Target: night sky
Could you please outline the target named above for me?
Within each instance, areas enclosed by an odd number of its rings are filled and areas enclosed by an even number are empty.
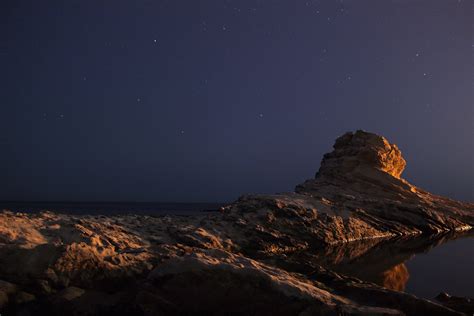
[[[404,177],[414,184],[436,193],[464,200],[474,200],[473,25],[472,0],[388,0],[302,1],[288,0],[142,1],[120,0],[42,1],[2,0],[0,6],[0,65],[1,69],[0,110],[0,200],[142,201],[220,202],[233,200],[243,193],[269,193],[293,190],[295,185],[314,176],[324,153],[330,151],[335,139],[346,131],[362,129],[384,135],[400,147],[408,163]]]

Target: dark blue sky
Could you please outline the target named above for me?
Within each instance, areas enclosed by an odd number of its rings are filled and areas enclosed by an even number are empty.
[[[0,3],[1,35],[0,179],[0,200],[230,201],[247,192],[278,192],[292,190],[295,185],[314,175],[324,153],[329,151],[336,137],[349,130],[362,129],[384,135],[401,148],[408,163],[404,176],[413,183],[436,193],[464,200],[474,200],[473,87],[473,42],[471,0],[442,0],[248,1],[243,0],[187,1],[128,1],[123,0],[39,1],[6,0]]]

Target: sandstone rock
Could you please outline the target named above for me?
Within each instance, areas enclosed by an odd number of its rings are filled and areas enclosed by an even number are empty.
[[[269,314],[276,315],[338,315],[342,313],[346,315],[404,315],[400,311],[386,308],[363,306],[316,286],[301,275],[289,273],[283,270],[271,267],[245,257],[214,249],[179,257],[158,266],[148,277],[153,280],[163,289],[159,292],[169,301],[174,301],[179,308],[180,313],[225,313],[231,310],[242,315],[254,314],[261,315]]]
[[[68,301],[71,301],[78,298],[82,296],[85,292],[83,289],[77,287],[71,286],[58,293],[57,296],[58,297],[62,299],[64,299]]]
[[[5,280],[0,280],[0,291],[1,291],[9,295],[10,294],[12,294],[18,291],[18,289],[17,285],[13,284],[9,282],[3,281]]]
[[[15,303],[19,305],[22,304],[28,303],[35,300],[36,298],[34,295],[23,291],[19,291],[15,296],[15,300],[14,298]]]
[[[390,144],[384,137],[358,130],[354,133],[349,132],[338,138],[335,143],[333,152],[326,154],[323,159],[319,170],[317,176],[341,174],[344,175],[358,171],[364,171],[363,168],[373,168],[389,174],[398,179],[405,168],[406,163],[398,147],[394,144]]]
[[[14,284],[7,282],[3,280],[0,280],[0,312],[8,304],[10,300],[9,297],[16,293],[18,291],[18,287]]]
[[[246,195],[223,209],[224,216],[222,220],[233,224],[225,228],[225,237],[232,239],[233,245],[249,254],[266,254],[289,253],[323,245],[378,238],[385,238],[470,229],[474,224],[474,204],[464,203],[433,195],[412,185],[400,177],[406,163],[397,146],[388,142],[384,137],[358,130],[356,133],[347,133],[337,140],[333,152],[325,155],[316,177],[296,187],[295,193],[285,193],[274,195]]]
[[[6,307],[9,301],[9,299],[8,294],[1,290],[0,291],[0,311]]]
[[[38,279],[36,282],[36,288],[38,292],[44,295],[47,295],[52,293],[52,289],[48,281],[46,280]]]
[[[474,224],[474,205],[439,197],[414,186],[400,177],[406,164],[397,146],[378,135],[358,131],[345,134],[336,141],[333,152],[326,154],[315,177],[296,187],[295,192],[270,195],[246,195],[216,213],[188,216],[146,216],[130,215],[100,216],[56,214],[51,212],[32,214],[0,212],[0,278],[16,284],[0,281],[0,303],[12,305],[29,302],[26,307],[56,315],[133,314],[158,314],[173,315],[199,313],[207,314],[346,315],[460,315],[455,311],[460,305],[441,305],[393,290],[402,290],[409,275],[404,265],[394,261],[409,256],[402,243],[393,244],[398,256],[382,256],[370,250],[385,241],[424,235],[417,239],[420,250],[442,241],[435,233],[470,229]],[[367,260],[378,262],[372,281],[384,286],[358,280],[343,274],[358,275],[353,264],[355,257],[362,264]]]
[[[7,211],[3,211],[2,221],[0,221],[0,230],[3,234],[0,234],[0,244],[16,244],[26,248],[30,248],[36,245],[47,243],[47,240],[43,234],[39,231],[40,227],[39,223],[43,220],[36,221],[32,220],[27,214],[17,214]]]

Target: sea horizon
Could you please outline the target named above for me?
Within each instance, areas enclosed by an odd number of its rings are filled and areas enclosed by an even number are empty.
[[[148,215],[187,215],[198,214],[202,212],[211,212],[218,211],[220,207],[228,204],[231,202],[158,202],[124,201],[17,201],[11,200],[9,201],[0,201],[0,209],[16,212],[35,213],[43,211],[50,211],[60,213],[82,215],[116,215],[125,214]]]

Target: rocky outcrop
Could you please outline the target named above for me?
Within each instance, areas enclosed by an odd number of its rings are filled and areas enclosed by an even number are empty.
[[[315,177],[297,186],[294,193],[286,193],[275,195],[255,195],[245,196],[223,210],[229,218],[234,220],[236,224],[242,223],[247,236],[251,236],[251,245],[259,251],[272,252],[281,252],[366,239],[436,233],[451,231],[470,230],[474,224],[474,204],[460,202],[434,195],[415,186],[400,177],[406,164],[397,146],[389,143],[384,137],[361,131],[347,133],[336,140],[334,151],[324,156],[319,170]]]
[[[390,290],[327,270],[304,254],[288,257],[282,254],[257,260],[239,253],[226,250],[217,244],[193,241],[189,238],[177,240],[165,232],[170,227],[198,224],[178,217],[159,217],[117,216],[113,217],[71,216],[46,213],[31,215],[3,212],[1,218],[19,217],[28,224],[27,218],[31,218],[30,229],[39,229],[47,243],[34,244],[32,239],[14,239],[0,248],[0,276],[8,281],[0,281],[0,296],[3,300],[3,310],[7,315],[14,314],[32,315],[36,313],[55,315],[171,315],[194,314],[219,315],[231,312],[237,315],[366,315],[415,315],[415,312],[433,315],[461,315],[455,310],[411,295]],[[369,252],[374,246],[354,247],[350,252],[356,257]],[[151,238],[159,233],[158,227],[164,228],[160,235],[167,240]],[[91,233],[92,226],[102,235]]]
[[[232,311],[245,315],[254,314],[301,315],[348,314],[357,314],[370,313],[374,315],[400,315],[399,311],[387,308],[363,306],[329,291],[323,287],[307,280],[304,276],[282,270],[239,255],[213,249],[176,258],[157,268],[150,273],[149,278],[167,289],[165,298],[167,301],[182,302],[186,310],[195,313],[208,313],[225,314]],[[198,293],[207,293],[204,297]]]
[[[239,315],[461,315],[454,304],[442,305],[401,292],[408,277],[403,261],[409,256],[400,240],[413,236],[469,229],[474,223],[474,205],[432,195],[410,184],[401,178],[405,162],[398,148],[380,136],[360,131],[344,135],[336,141],[333,152],[325,155],[316,177],[300,185],[291,193],[244,196],[219,212],[190,216],[157,216],[120,215],[112,216],[68,215],[49,212],[28,214],[5,211],[0,214],[0,311],[6,314],[93,315],[171,315],[194,314],[219,315],[228,312]],[[376,284],[345,275],[357,276],[354,261],[376,260],[379,264],[371,281]],[[398,256],[386,256],[374,250],[396,238],[398,242],[390,247],[398,250]],[[416,241],[423,250],[441,238],[424,237]]]
[[[471,229],[474,224],[474,204],[455,201],[447,198],[434,195],[415,186],[400,177],[406,164],[397,146],[389,143],[386,139],[381,136],[361,131],[353,133],[347,133],[338,139],[334,147],[334,151],[324,156],[320,169],[315,178],[295,187],[297,193],[315,198],[323,198],[330,201],[337,206],[349,212],[352,217],[357,218],[389,235],[401,235],[425,232],[430,233],[436,233],[446,231]]]
[[[387,173],[396,178],[400,177],[407,163],[402,156],[401,152],[395,144],[391,144],[383,137],[370,133],[368,133],[360,130],[354,133],[349,132],[338,138],[334,145],[334,150],[330,153],[324,155],[317,177],[322,176],[349,175],[347,174],[366,173],[367,169],[375,169]]]

